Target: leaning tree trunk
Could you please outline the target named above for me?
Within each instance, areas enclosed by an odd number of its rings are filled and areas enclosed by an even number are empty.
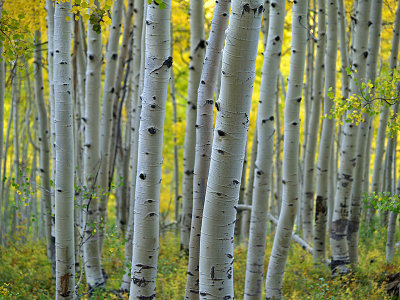
[[[314,202],[314,194],[315,160],[321,111],[321,104],[323,89],[323,81],[325,69],[324,57],[326,38],[325,0],[318,0],[318,34],[316,56],[314,65],[315,69],[313,73],[313,87],[311,101],[311,113],[309,117],[307,142],[305,152],[303,172],[302,199],[303,203],[301,204],[302,210],[302,221],[303,237],[308,243],[312,237]]]
[[[254,177],[254,186],[251,215],[250,224],[250,232],[247,259],[244,299],[261,299],[262,293],[265,249],[267,229],[267,217],[270,194],[271,194],[274,141],[274,119],[276,96],[278,92],[278,84],[283,36],[285,13],[285,0],[274,1],[269,8],[270,14],[270,18],[269,31],[265,50],[261,81],[260,96],[257,119],[257,157],[255,162]]]
[[[186,118],[185,135],[183,155],[184,170],[182,180],[182,209],[181,232],[181,248],[188,249],[189,245],[193,205],[193,179],[195,159],[196,133],[195,129],[196,121],[197,99],[200,80],[206,44],[204,34],[204,9],[203,0],[190,0],[190,53],[189,78],[187,96]]]
[[[142,96],[142,103],[141,120],[139,130],[139,138],[138,159],[135,198],[135,213],[132,261],[130,299],[155,299],[158,254],[159,228],[159,209],[161,178],[162,156],[162,146],[166,103],[172,58],[170,54],[170,24],[171,2],[164,0],[165,7],[161,9],[155,1],[147,6],[146,29],[146,50],[144,84]]]
[[[233,282],[233,241],[236,210],[240,189],[240,183],[248,129],[252,91],[254,82],[256,57],[262,19],[263,1],[253,1],[250,5],[247,1],[233,0],[229,26],[226,35],[222,64],[221,92],[216,103],[217,113],[209,174],[207,184],[200,243],[200,263],[199,267],[200,285],[200,299],[234,299]]]
[[[75,266],[74,243],[74,168],[73,115],[73,107],[71,91],[71,73],[70,64],[71,60],[70,56],[71,50],[71,3],[67,2],[55,3],[54,27],[54,79],[55,113],[56,151],[55,200],[55,224],[56,246],[56,299],[75,299]]]
[[[365,147],[367,146],[369,129],[373,118],[364,113],[363,118],[366,120],[360,124],[357,140],[357,159],[354,174],[354,180],[352,185],[351,198],[351,203],[349,215],[349,221],[347,229],[347,239],[349,250],[349,254],[350,262],[355,265],[358,264],[358,250],[359,230],[361,214],[361,209],[363,189],[363,181],[366,152],[370,150]],[[366,81],[375,82],[380,41],[380,37],[382,18],[382,0],[376,0],[372,2],[371,11],[371,17],[369,33],[369,40],[366,75]]]
[[[324,263],[326,258],[326,229],[328,206],[329,197],[329,176],[333,174],[330,171],[331,164],[330,162],[333,158],[333,145],[335,130],[335,120],[325,117],[322,123],[322,130],[318,154],[317,173],[317,191],[315,217],[315,226],[313,240],[313,256],[314,262]],[[327,47],[325,57],[325,85],[324,110],[324,116],[330,115],[330,111],[333,106],[333,98],[336,92],[336,70],[337,48],[337,0],[331,0],[328,5],[328,18]]]
[[[42,61],[41,35],[40,31],[36,31],[35,40],[36,49],[34,59],[34,65],[35,95],[38,114],[39,128],[40,161],[41,191],[41,198],[43,203],[45,227],[45,233],[47,248],[47,252],[48,258],[51,258],[52,241],[51,238],[51,206],[50,183],[50,160],[49,137],[49,133],[47,115],[47,111],[45,102],[43,84]]]
[[[307,25],[307,1],[298,1],[293,4],[292,39],[291,51],[292,53],[290,65],[289,80],[286,97],[285,106],[284,136],[283,155],[283,168],[282,180],[283,186],[282,193],[282,206],[271,255],[269,263],[265,289],[266,291],[266,299],[277,298],[282,298],[282,281],[292,234],[293,227],[297,210],[299,193],[298,181],[299,177],[298,172],[299,148],[300,122],[299,115],[304,73],[304,65],[306,52],[307,34],[306,23]]]
[[[331,265],[332,275],[347,273],[349,271],[346,265],[349,263],[349,253],[347,241],[347,230],[349,213],[350,199],[357,153],[357,140],[358,128],[354,121],[346,122],[342,127],[343,132],[340,149],[340,163],[336,188],[336,194],[334,206],[330,239],[332,254],[332,261]],[[365,79],[366,63],[368,55],[368,36],[370,8],[372,0],[360,0],[358,3],[354,38],[352,50],[352,67],[354,71],[352,74],[352,79],[350,83],[350,94],[356,96],[361,94],[357,83]]]
[[[97,199],[99,190],[95,187],[98,185],[98,177],[100,165],[100,150],[99,139],[100,115],[101,66],[103,62],[101,32],[96,32],[89,21],[87,26],[88,30],[87,38],[88,42],[87,51],[87,57],[85,95],[85,111],[84,120],[85,124],[84,141],[84,152],[83,156],[84,160],[84,183],[86,189],[83,195],[82,217],[83,249],[83,262],[85,270],[86,278],[89,290],[94,289],[104,284],[104,280],[102,272],[99,244],[99,211],[98,213],[99,202]],[[95,0],[95,4],[99,9],[99,2]]]
[[[214,93],[224,41],[224,36],[228,23],[228,19],[231,2],[223,0],[216,3],[204,61],[200,84],[198,91],[197,100],[196,145],[193,188],[193,216],[191,222],[191,227],[189,249],[189,259],[185,299],[199,299],[199,262],[200,240],[201,226],[207,181],[211,157],[213,129],[213,115]]]

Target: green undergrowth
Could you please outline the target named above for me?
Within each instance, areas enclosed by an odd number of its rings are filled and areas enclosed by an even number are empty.
[[[283,291],[285,299],[399,299],[386,292],[388,274],[400,273],[399,254],[397,249],[394,263],[390,265],[385,264],[385,249],[386,231],[373,223],[370,229],[361,228],[360,237],[360,262],[350,275],[339,278],[331,279],[329,269],[325,266],[315,266],[312,261],[312,256],[303,250],[299,245],[292,243],[290,250],[284,278]],[[54,299],[54,281],[51,275],[51,267],[47,260],[44,242],[37,242],[29,241],[25,244],[11,243],[5,247],[0,247],[0,299]],[[179,238],[175,236],[174,232],[164,232],[160,239],[160,249],[157,284],[157,299],[183,299],[186,282],[187,255],[180,251]],[[123,272],[124,242],[116,228],[109,227],[104,246],[103,264],[109,278],[105,289],[94,292],[90,299],[128,299],[127,295],[118,291]],[[234,277],[235,281],[235,299],[243,299],[247,248],[243,245],[235,247]],[[267,266],[273,242],[273,234],[268,234],[265,265]],[[88,299],[84,275],[78,292],[81,299]],[[77,282],[80,276],[78,272],[76,278]]]

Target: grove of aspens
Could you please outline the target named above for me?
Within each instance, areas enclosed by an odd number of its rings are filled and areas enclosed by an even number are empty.
[[[398,60],[400,36],[400,0],[0,0],[0,299],[188,299],[192,300],[275,299],[400,299],[400,227],[397,222],[400,206],[400,147],[397,142],[400,129],[400,73]]]

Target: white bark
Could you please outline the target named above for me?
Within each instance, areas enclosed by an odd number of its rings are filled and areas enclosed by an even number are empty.
[[[101,242],[104,237],[104,230],[103,232],[107,206],[107,193],[109,189],[109,183],[110,141],[113,117],[112,114],[112,105],[113,95],[115,91],[114,83],[115,83],[119,41],[121,27],[122,9],[123,1],[114,0],[112,16],[112,23],[110,27],[110,33],[105,56],[106,60],[104,86],[103,85],[102,106],[100,128],[100,165],[98,182],[100,186],[101,200],[99,205],[100,221],[100,234],[99,238]],[[100,243],[100,253],[102,248]]]
[[[42,65],[42,61],[41,34],[38,30],[35,35],[36,50],[34,58],[34,64],[35,96],[38,114],[39,128],[40,161],[41,191],[41,198],[44,205],[43,208],[44,209],[45,233],[47,248],[47,252],[48,258],[51,258],[51,207],[50,184],[50,160],[49,137],[49,132],[47,114],[46,106],[44,96]]]
[[[71,78],[72,76],[70,67],[71,57],[71,19],[72,19],[70,2],[55,3],[54,28],[54,79],[55,113],[56,150],[55,201],[55,224],[56,246],[56,299],[75,299],[75,293],[74,287],[75,283],[74,228],[74,155],[73,128],[73,106],[71,92]]]
[[[99,236],[99,214],[98,210],[99,202],[97,199],[98,195],[98,191],[96,187],[98,184],[98,176],[100,164],[100,150],[99,139],[100,115],[101,66],[103,62],[101,33],[96,33],[93,29],[93,25],[88,22],[87,29],[88,30],[87,37],[88,42],[87,51],[86,81],[85,92],[85,124],[83,156],[84,160],[84,183],[86,190],[83,196],[82,216],[83,222],[81,226],[83,230],[83,262],[85,269],[86,279],[89,289],[94,289],[104,284],[100,261]],[[99,4],[96,0],[95,5],[99,8]]]
[[[345,266],[349,263],[349,253],[347,241],[347,231],[351,191],[357,155],[357,140],[358,128],[354,122],[346,123],[342,126],[342,136],[340,150],[340,163],[336,188],[336,194],[332,222],[332,228],[330,236],[330,240],[332,253],[332,262],[331,267],[332,271],[332,275],[347,273],[349,269]],[[368,40],[368,27],[371,3],[373,1],[367,0],[359,0],[357,10],[357,20],[355,26],[354,38],[352,50],[352,69],[355,71],[351,74],[353,78],[350,83],[350,95],[360,95],[359,85],[356,85],[356,80],[360,83],[365,79]]]
[[[274,120],[276,96],[278,92],[278,82],[280,66],[285,14],[285,0],[271,2],[273,3],[269,9],[270,12],[269,21],[270,19],[269,30],[264,57],[262,72],[260,94],[257,119],[257,132],[258,136],[257,151],[257,157],[255,162],[254,177],[254,186],[251,217],[250,224],[250,232],[247,259],[244,299],[261,299],[262,295],[264,262],[267,228],[267,217],[272,181],[272,172],[275,128],[274,127]]]
[[[130,287],[130,270],[129,266],[132,260],[132,244],[134,220],[135,194],[137,168],[138,146],[139,130],[141,107],[141,100],[139,96],[141,93],[141,88],[139,83],[141,74],[141,65],[144,65],[144,61],[142,53],[142,49],[144,49],[144,40],[145,34],[142,34],[145,29],[143,14],[144,16],[144,1],[140,0],[136,0],[134,3],[134,10],[133,41],[133,59],[131,79],[132,92],[131,96],[132,98],[127,100],[131,102],[131,140],[130,163],[130,172],[131,182],[130,186],[129,209],[128,224],[125,239],[125,272],[122,279],[120,290],[129,291]]]
[[[206,46],[204,28],[204,7],[203,0],[191,0],[190,3],[190,53],[189,76],[187,95],[186,117],[185,134],[183,154],[182,200],[181,240],[181,247],[188,249],[189,245],[193,205],[193,188],[196,140],[196,131],[195,129],[198,91]]]
[[[217,112],[217,119],[215,127],[209,174],[207,184],[200,243],[200,263],[199,267],[200,285],[200,299],[234,299],[233,282],[233,239],[236,210],[240,189],[240,183],[248,129],[252,91],[254,82],[256,57],[262,19],[263,1],[254,1],[250,3],[246,1],[234,0],[232,6],[229,26],[226,34],[225,47],[223,52],[221,89],[218,101],[216,102]]]
[[[213,130],[213,110],[215,86],[222,54],[224,42],[224,37],[228,24],[228,19],[231,2],[224,0],[215,3],[214,13],[207,47],[197,97],[196,145],[193,184],[193,207],[191,225],[189,249],[189,259],[185,299],[199,299],[199,263],[200,241],[201,226],[207,181],[211,157]]]
[[[293,4],[291,59],[289,75],[289,82],[287,90],[285,108],[283,158],[283,165],[282,184],[283,182],[282,206],[271,255],[269,263],[265,289],[266,293],[266,299],[277,298],[282,298],[282,281],[290,243],[294,223],[297,210],[299,193],[298,181],[299,177],[298,171],[299,149],[300,121],[299,117],[302,88],[303,84],[307,37],[307,1],[298,1]]]
[[[311,113],[309,117],[307,142],[305,152],[303,172],[302,199],[303,203],[301,204],[302,210],[302,221],[303,237],[305,241],[309,242],[312,237],[313,214],[314,208],[314,194],[315,160],[321,111],[321,103],[323,96],[323,81],[325,69],[324,55],[326,40],[326,34],[325,29],[326,25],[325,12],[326,14],[325,0],[318,0],[317,11],[318,9],[318,34],[317,45],[313,76],[313,85],[311,101]],[[336,68],[334,64],[332,68]]]
[[[159,209],[161,178],[162,154],[162,143],[168,84],[172,65],[172,58],[170,54],[170,21],[171,5],[169,1],[162,1],[167,6],[162,10],[155,2],[147,5],[146,28],[146,50],[144,84],[142,96],[142,107],[139,131],[139,138],[138,159],[135,198],[135,213],[132,261],[130,299],[155,299],[158,252],[159,228]]]
[[[349,221],[347,229],[347,240],[349,248],[349,254],[350,262],[355,265],[358,264],[358,242],[361,213],[361,209],[363,189],[363,182],[365,159],[367,151],[368,134],[372,118],[366,114],[364,115],[365,121],[360,124],[357,140],[357,160],[354,175],[354,180],[352,185],[351,202]],[[382,0],[377,0],[372,2],[371,9],[371,19],[370,23],[368,54],[367,61],[366,80],[368,81],[375,82],[376,77],[378,53],[379,53],[380,37],[382,18]]]

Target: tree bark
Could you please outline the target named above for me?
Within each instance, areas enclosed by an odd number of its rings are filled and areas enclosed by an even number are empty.
[[[200,299],[234,299],[233,282],[233,240],[236,211],[240,189],[240,183],[248,129],[252,91],[254,82],[256,57],[262,19],[263,1],[253,1],[250,5],[247,1],[235,0],[232,6],[229,26],[226,34],[225,47],[223,52],[221,90],[216,106],[217,110],[217,119],[214,131],[214,136],[209,174],[207,184],[201,232],[199,273],[200,279]]]
[[[135,214],[133,246],[130,295],[130,299],[155,299],[158,252],[159,228],[159,209],[161,178],[162,156],[162,144],[168,84],[172,65],[172,58],[170,54],[170,21],[171,5],[169,1],[164,1],[165,8],[161,9],[159,5],[154,2],[147,6],[146,29],[146,50],[144,84],[142,96],[142,103],[141,120],[139,130],[139,141],[137,174],[135,196]]]
[[[283,188],[281,213],[275,236],[271,255],[269,263],[265,289],[266,293],[266,299],[277,298],[282,298],[282,281],[293,229],[298,204],[299,190],[298,181],[299,177],[298,172],[299,150],[300,121],[299,117],[302,88],[303,84],[307,37],[307,1],[297,1],[293,5],[291,56],[289,78],[289,82],[286,96],[285,109],[284,134],[282,177]]]

